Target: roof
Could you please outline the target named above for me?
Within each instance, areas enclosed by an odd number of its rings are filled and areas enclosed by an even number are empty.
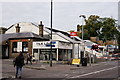
[[[53,34],[56,34],[73,43],[80,43],[81,42],[81,39],[79,37],[75,37],[73,38],[70,36],[70,33],[64,31],[58,30],[57,29],[52,29],[52,32]],[[27,34],[27,35],[24,32],[23,37],[28,37],[29,36],[29,37],[39,37],[37,34],[34,34],[34,33],[30,32],[31,34],[33,34],[33,36],[32,35],[29,35]],[[44,27],[44,31],[48,32],[49,34],[51,34],[51,28],[48,27]],[[27,23],[27,24],[31,24],[35,26],[38,27],[39,24],[33,23],[32,22],[20,22],[20,23]],[[44,38],[50,39],[50,35],[44,35]],[[14,26],[15,24],[14,24],[7,29],[10,29],[11,27]],[[20,34],[19,34],[19,37],[21,38]],[[29,33],[29,32],[28,32]],[[13,33],[14,34],[14,33]],[[17,33],[16,33],[17,34]],[[22,34],[21,34],[22,35]],[[26,35],[26,36],[25,36]]]
[[[69,37],[59,32],[56,33],[56,34],[69,41],[72,43],[82,43],[79,41],[75,41],[77,40],[72,39]]]
[[[17,24],[31,24],[37,27],[38,27],[38,24],[30,22],[19,22],[17,23],[16,23],[12,25],[8,28],[7,29],[7,30],[11,28]]]
[[[55,29],[52,29],[53,32],[59,32],[69,37],[70,37],[70,34],[64,31],[59,30]],[[50,30],[51,30],[51,28],[45,27],[46,28]]]
[[[82,43],[79,41],[83,41],[77,36],[74,37],[74,38],[70,36],[71,35],[67,32],[62,31],[54,29],[52,29],[53,32],[52,33],[56,34],[69,41],[73,43]],[[51,28],[45,27],[44,30],[50,33]]]
[[[26,32],[22,33],[15,33],[5,34],[1,34],[0,37],[0,42],[2,42],[9,39],[14,38],[36,38],[45,39],[49,39],[49,37],[45,35],[46,36],[42,37],[34,33],[30,32]]]

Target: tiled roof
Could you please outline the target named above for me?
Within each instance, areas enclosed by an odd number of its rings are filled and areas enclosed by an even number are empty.
[[[48,36],[42,37],[34,33],[30,32],[26,32],[22,33],[17,33],[5,34],[1,34],[0,37],[0,42],[2,42],[11,38],[36,38],[45,39],[49,39],[49,37]]]

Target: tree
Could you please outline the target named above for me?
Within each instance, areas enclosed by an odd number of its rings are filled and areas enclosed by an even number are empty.
[[[84,25],[84,32],[88,32],[85,34],[89,34],[84,37],[87,37],[88,40],[90,37],[95,37],[99,35],[98,32],[99,31],[102,24],[100,20],[99,21],[100,17],[101,16],[92,15],[89,17],[88,18],[86,21],[85,19],[86,25]]]
[[[85,39],[89,39],[91,37],[100,37],[98,38],[105,41],[108,40],[113,40],[113,36],[117,34],[118,34],[118,32],[115,26],[116,26],[115,19],[111,18],[100,18],[100,16],[94,15],[89,16],[91,17],[87,17],[89,18],[85,20],[86,24],[87,25],[82,26],[84,27],[84,35],[85,33],[84,37]]]
[[[116,19],[108,18],[102,18],[102,24],[101,29],[102,27],[101,32],[101,39],[106,38],[106,40],[113,40],[115,34],[116,36],[118,34],[118,32],[115,25],[116,25],[115,20]]]
[[[90,39],[90,37],[99,37],[99,40],[103,40],[105,42],[108,40],[114,40],[114,36],[117,36],[117,40],[119,48],[120,50],[120,35],[119,37],[120,33],[116,28],[117,28],[116,24],[116,20],[112,18],[108,18],[106,17],[102,18],[99,16],[96,15],[92,15],[87,18],[89,19],[85,19],[85,23],[87,23],[83,26],[84,28],[84,39]],[[80,36],[81,38],[81,34],[80,32]],[[80,28],[82,28],[81,26]]]

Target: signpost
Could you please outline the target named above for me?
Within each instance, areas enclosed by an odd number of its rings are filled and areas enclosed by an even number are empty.
[[[78,35],[77,32],[70,32],[70,36],[77,36]]]

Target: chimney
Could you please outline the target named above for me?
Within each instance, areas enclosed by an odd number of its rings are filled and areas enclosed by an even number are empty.
[[[7,30],[7,28],[1,27],[0,28],[0,34],[5,34],[5,33]]]
[[[17,24],[16,29],[16,33],[19,33],[20,32],[20,28],[19,24]]]
[[[43,28],[44,24],[43,26],[42,21],[40,21],[39,30],[39,34],[42,38],[43,36]]]

